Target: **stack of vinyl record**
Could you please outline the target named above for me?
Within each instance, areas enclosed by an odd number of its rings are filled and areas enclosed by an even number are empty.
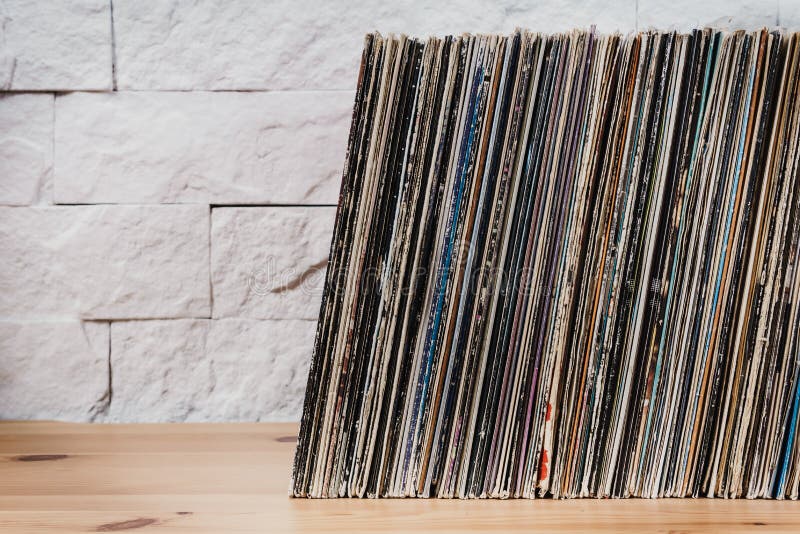
[[[313,497],[676,497],[695,496],[797,498],[800,487],[800,440],[797,435],[800,361],[800,35],[777,32],[723,32],[706,29],[687,34],[648,32],[625,36],[579,31],[563,34],[468,35],[425,40],[370,34],[365,40],[337,216],[292,481],[292,495]]]

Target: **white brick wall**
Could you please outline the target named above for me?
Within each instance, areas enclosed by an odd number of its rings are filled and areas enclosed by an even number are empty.
[[[336,202],[363,33],[374,30],[420,35],[486,31],[509,32],[518,26],[551,32],[595,23],[600,31],[715,25],[731,27],[800,26],[800,0],[543,0],[353,1],[260,0],[54,0],[0,0],[0,418],[53,418],[82,421],[291,420],[299,417]]]

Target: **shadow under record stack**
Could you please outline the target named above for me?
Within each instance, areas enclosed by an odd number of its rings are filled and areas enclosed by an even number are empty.
[[[800,35],[769,31],[723,32],[707,29],[687,34],[648,32],[625,36],[579,31],[555,35],[528,33],[417,39],[368,35],[365,41],[339,203],[291,487],[292,495],[307,497],[415,497],[470,498],[673,497],[704,496],[797,499],[800,486],[800,441],[797,436],[800,366]]]

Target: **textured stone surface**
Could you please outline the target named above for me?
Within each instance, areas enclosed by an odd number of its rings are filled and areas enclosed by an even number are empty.
[[[92,420],[103,413],[107,406],[109,327],[108,323],[100,323],[73,321],[59,322],[14,322],[0,321],[0,419],[57,419],[77,421]]]
[[[468,31],[509,32],[518,26],[550,32],[596,24],[600,31],[664,28],[781,26],[800,31],[800,0],[661,1],[645,0],[638,0],[594,0],[390,2],[375,0],[165,0],[157,2],[113,0],[118,93],[16,94],[0,95],[0,205],[24,206],[0,209],[0,418],[54,418],[70,420],[159,421],[297,420],[300,414],[335,210],[327,207],[209,208],[204,204],[336,204],[363,38],[366,32],[408,32],[420,37]],[[0,0],[0,91],[109,91],[113,86],[110,0],[56,1]],[[51,203],[136,205],[45,207]],[[114,389],[108,389],[110,357]],[[240,93],[250,89],[288,92]],[[78,317],[114,320],[81,322]]]
[[[211,251],[211,267],[213,302],[213,317],[246,317],[262,319],[307,319],[314,320],[318,317],[336,209],[332,207],[253,207],[249,208],[215,208],[212,212]]]
[[[679,0],[668,2],[657,0],[638,0],[638,26],[641,31],[649,28],[666,29],[675,29],[683,31],[709,26],[727,29],[758,29],[762,27],[774,27],[777,23],[777,12],[778,8],[776,0],[741,0],[715,1]]]
[[[451,0],[436,2],[388,2],[377,0],[282,0],[267,2],[247,0],[177,0],[154,3],[131,0],[114,0],[114,10],[118,85],[123,89],[354,89],[363,35],[376,30],[386,33],[409,32],[422,37],[467,32],[510,32],[519,27],[552,32],[595,24],[603,31],[635,29],[636,0],[545,0],[526,3],[515,0],[488,2],[481,0]]]
[[[74,94],[56,98],[56,174],[55,199],[61,203],[143,203],[198,202],[248,204],[253,203],[337,203],[353,98],[352,92],[298,93],[146,93]]]
[[[196,206],[134,207],[130,206],[75,206],[40,208],[0,208],[0,303],[0,317],[12,318],[75,317],[108,319],[119,318],[195,317],[209,315],[208,232],[208,207]]]
[[[315,331],[315,321],[265,321],[224,319],[211,321],[203,320],[138,321],[112,323],[111,329],[113,397],[108,416],[109,421],[279,421],[299,419]]]
[[[780,26],[793,31],[800,31],[800,1],[796,0],[779,0],[779,22]]]
[[[50,202],[52,198],[53,144],[53,96],[48,94],[0,94],[0,205],[25,205]]]
[[[106,0],[35,1],[27,0],[3,0],[0,4],[0,90],[97,90],[110,89],[112,85],[111,33],[110,2]]]

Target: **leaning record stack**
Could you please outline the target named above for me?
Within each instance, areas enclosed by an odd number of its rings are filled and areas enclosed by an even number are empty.
[[[800,440],[797,435],[800,388],[800,35],[777,32],[723,32],[706,29],[687,34],[648,32],[625,36],[579,31],[563,34],[468,35],[425,40],[369,35],[365,41],[336,221],[293,474],[291,494],[310,497],[421,497],[466,498],[675,497],[704,496],[797,499],[800,488]]]

